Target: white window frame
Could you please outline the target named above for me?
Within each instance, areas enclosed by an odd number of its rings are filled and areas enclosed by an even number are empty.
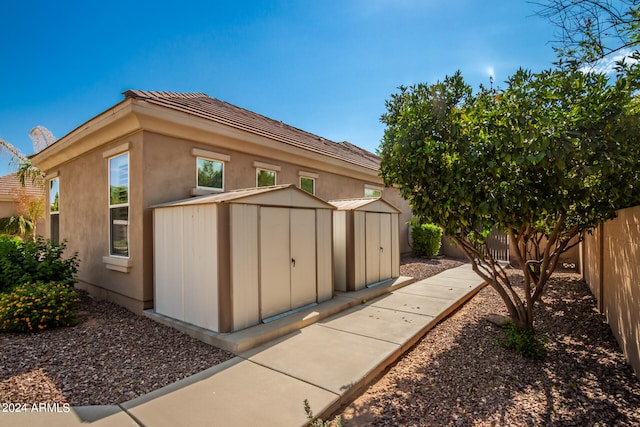
[[[269,169],[260,168],[256,168],[256,185],[254,186],[258,187],[260,186],[258,181],[258,177],[260,173],[260,172],[264,172],[273,173],[274,177],[274,183],[270,185],[277,185],[277,175],[278,175],[277,171]]]
[[[131,169],[130,154],[128,150],[111,156],[107,158],[108,174],[108,206],[109,242],[108,240],[109,248],[109,257],[129,259],[131,254],[130,227],[130,219],[131,215],[130,208],[130,191],[131,187],[130,176]],[[113,160],[126,155],[127,157],[127,202],[114,204],[111,203],[111,163]],[[114,253],[112,251],[113,247],[112,224],[112,209],[120,208],[125,207],[127,208],[127,228],[126,232],[127,246],[127,254],[125,255]]]
[[[190,194],[193,196],[198,196],[216,193],[224,192],[225,184],[226,183],[225,176],[227,165],[231,160],[231,156],[230,155],[208,150],[197,148],[191,148],[191,154],[196,158],[195,169],[195,181],[196,185],[191,189]],[[198,158],[211,161],[215,161],[223,163],[223,189],[217,189],[213,187],[204,187],[198,186]]]
[[[220,160],[201,156],[196,156],[196,188],[199,189],[208,190],[214,192],[224,192],[225,184],[225,162]],[[221,187],[212,187],[199,185],[198,181],[199,163],[200,160],[217,163],[221,164],[222,172],[222,178]]]
[[[305,176],[300,176],[299,181],[299,188],[303,190],[304,191],[308,191],[304,189],[302,185],[302,181],[303,179],[310,180],[312,183],[312,190],[309,194],[315,195],[316,187],[316,179],[314,178],[309,177]]]
[[[255,181],[255,186],[258,187],[258,176],[260,171],[270,172],[274,174],[274,184],[271,185],[277,185],[278,179],[278,174],[281,170],[281,167],[276,165],[256,161],[253,162],[253,167],[256,168]]]
[[[302,179],[310,179],[313,183],[313,191],[309,194],[315,195],[316,193],[316,180],[318,179],[319,175],[316,173],[305,171],[299,171],[298,176],[299,174],[299,188],[303,189],[302,188]]]
[[[59,242],[60,218],[60,183],[59,178],[56,174],[49,179],[49,184],[48,188],[49,190],[49,201],[48,205],[49,215],[49,238],[54,241]],[[58,205],[56,211],[51,210],[52,206],[52,196],[51,192],[54,181],[56,182],[57,191],[58,199]],[[51,219],[55,216],[57,219],[57,226],[58,234],[55,239],[52,233],[52,223]]]
[[[364,187],[364,197],[367,198],[377,198],[382,197],[383,189],[383,187],[376,186],[367,184],[365,184]],[[378,194],[379,195],[374,195],[366,194],[369,192],[377,192]]]

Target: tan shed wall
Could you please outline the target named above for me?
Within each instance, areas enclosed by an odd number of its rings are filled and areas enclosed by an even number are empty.
[[[231,276],[231,297],[233,322],[233,329],[239,330],[259,323],[260,319],[259,280],[258,205],[232,204],[230,208],[230,228]]]
[[[350,291],[359,290],[373,283],[400,275],[400,260],[398,214],[377,212],[374,206],[371,212],[367,210],[372,206],[368,205],[361,210],[337,210],[333,212],[334,225],[333,250],[335,273],[334,278],[336,291]],[[384,209],[377,209],[386,211],[389,206],[385,204]],[[385,248],[386,253],[380,251],[381,246]]]
[[[584,276],[591,289],[601,289],[594,293],[599,299],[599,304],[628,361],[640,379],[640,206],[618,211],[618,217],[605,223],[593,236],[587,236],[584,242]]]
[[[347,252],[347,237],[349,234],[347,230],[347,211],[333,211],[333,236],[334,244],[333,248],[334,262],[334,282],[335,290],[345,292],[347,291]]]
[[[334,286],[333,281],[333,264],[332,239],[333,219],[331,210],[327,209],[318,209],[316,212],[316,243],[317,247],[316,251],[317,267],[316,273],[317,275],[317,301],[322,302],[331,299],[333,295]]]
[[[348,279],[348,290],[356,290],[364,288],[366,285],[366,247],[365,212],[359,211],[355,211],[352,213],[353,217],[353,264],[347,266],[353,268],[353,273],[348,273],[350,277]]]
[[[181,249],[183,274],[184,316],[184,321],[215,331],[219,331],[218,270],[217,220],[218,222],[217,205],[184,206],[183,223],[183,245]],[[229,266],[219,266],[224,269]]]
[[[191,324],[215,331],[219,331],[218,270],[218,260],[217,245],[212,243],[217,241],[217,205],[198,205],[194,206],[183,206],[170,209],[156,209],[155,214],[155,230],[158,241],[155,246],[156,280],[155,310],[159,313]]]
[[[183,223],[183,209],[159,209],[154,212],[155,239],[154,243],[155,273],[155,290],[154,307],[156,312],[177,319],[184,319],[183,291],[184,287],[182,271],[183,271],[182,258],[179,252],[183,246],[183,234],[179,228],[173,225]]]
[[[399,215],[392,214],[391,217],[392,224],[391,243],[391,247],[393,248],[392,265],[392,269],[391,273],[392,277],[400,277],[400,254],[399,237],[398,233],[399,229]]]

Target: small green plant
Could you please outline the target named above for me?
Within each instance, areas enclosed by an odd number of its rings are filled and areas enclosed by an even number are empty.
[[[306,425],[309,427],[342,427],[341,418],[338,414],[333,420],[324,420],[317,418],[314,416],[309,403],[307,399],[304,399],[304,409],[307,416],[307,421],[308,421]]]
[[[432,257],[438,255],[441,246],[442,230],[439,226],[432,224],[421,224],[415,218],[410,222],[412,233],[412,247],[413,255],[418,256],[430,256]]]
[[[0,329],[9,332],[31,332],[61,326],[70,326],[77,323],[73,311],[74,304],[80,301],[74,290],[65,284],[52,283],[27,283],[16,286],[10,291],[0,295]]]
[[[511,349],[527,358],[538,360],[543,358],[546,354],[545,344],[546,340],[545,338],[536,336],[534,331],[521,329],[511,322],[507,322],[501,327],[504,335],[499,344],[505,348]]]
[[[62,257],[67,245],[65,241],[58,243],[43,238],[39,236],[33,240],[22,241],[20,238],[0,235],[0,292],[7,291],[17,285],[29,282],[54,282],[70,286],[75,282],[74,276],[77,272],[79,264],[77,252],[66,258]]]

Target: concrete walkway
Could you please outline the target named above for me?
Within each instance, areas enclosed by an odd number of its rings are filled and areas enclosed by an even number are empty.
[[[482,280],[472,271],[470,265],[464,265],[427,279],[400,287],[389,287],[386,293],[374,299],[366,297],[382,293],[378,287],[352,293],[340,293],[332,301],[315,306],[316,313],[325,310],[335,311],[336,300],[342,301],[347,309],[323,318],[319,315],[316,322],[253,348],[240,352],[233,359],[134,400],[115,406],[72,407],[66,412],[60,407],[56,413],[46,412],[0,413],[0,425],[53,427],[90,425],[95,426],[301,426],[307,422],[302,402],[307,398],[316,415],[327,416],[363,391],[376,376],[397,359],[441,320],[468,300],[483,286]]]

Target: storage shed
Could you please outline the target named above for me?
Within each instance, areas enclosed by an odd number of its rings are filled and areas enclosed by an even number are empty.
[[[210,195],[154,206],[154,305],[157,313],[217,332],[231,332],[255,325],[275,316],[333,298],[332,239],[332,205],[292,185],[274,186],[245,189]]]
[[[335,289],[341,291],[354,291],[399,276],[400,260],[398,232],[399,232],[399,210],[381,198],[364,198],[360,199],[336,200],[328,202],[337,208],[333,214],[333,221],[334,279]]]

